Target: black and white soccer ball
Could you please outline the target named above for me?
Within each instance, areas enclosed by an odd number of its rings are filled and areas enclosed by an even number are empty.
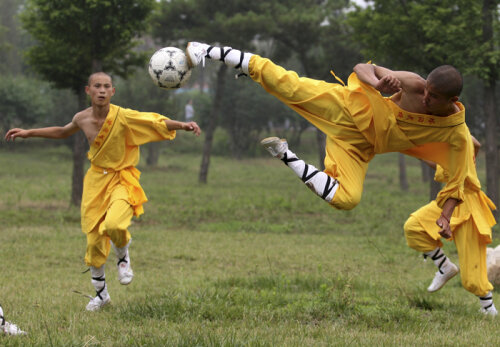
[[[187,58],[183,50],[175,47],[167,47],[157,50],[152,56],[149,63],[149,73],[155,84],[160,87],[166,89],[174,89],[182,87],[189,79],[191,75],[191,69],[188,64]]]

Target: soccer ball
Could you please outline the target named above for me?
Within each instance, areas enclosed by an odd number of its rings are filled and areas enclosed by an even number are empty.
[[[188,65],[187,57],[181,49],[174,47],[165,47],[155,52],[151,58],[149,64],[149,73],[155,84],[160,87],[166,89],[174,89],[182,87],[188,80],[191,74],[191,69]]]

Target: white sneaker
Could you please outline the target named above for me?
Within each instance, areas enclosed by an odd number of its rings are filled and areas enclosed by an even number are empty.
[[[86,310],[89,311],[97,311],[101,309],[104,306],[110,303],[111,301],[110,297],[109,295],[105,295],[102,300],[99,296],[97,296],[90,300],[86,307]]]
[[[207,54],[207,51],[210,46],[207,44],[196,42],[189,42],[187,45],[186,51],[186,55],[188,59],[188,64],[192,67],[199,65],[201,61],[204,68],[205,64],[205,58]]]
[[[427,289],[428,292],[433,292],[437,291],[443,287],[447,282],[448,281],[456,275],[458,274],[459,270],[457,266],[450,261],[449,262],[446,267],[444,265],[442,268],[443,274],[439,271],[437,271],[433,280],[431,284]]]
[[[1,326],[0,327],[0,331],[7,335],[27,335],[27,332],[23,331],[16,325],[5,321],[5,324]]]
[[[287,139],[281,139],[277,137],[269,137],[262,140],[261,139],[261,144],[271,155],[280,159],[282,159],[285,153],[288,149],[288,144],[286,140]]]
[[[498,314],[498,312],[495,307],[493,303],[490,307],[486,308],[481,308],[480,311],[482,313],[489,316],[497,316]]]
[[[119,282],[123,285],[127,285],[131,283],[133,279],[133,271],[130,264],[130,259],[129,254],[127,249],[127,251],[126,256],[120,259],[119,260],[117,265],[118,273],[118,278]]]

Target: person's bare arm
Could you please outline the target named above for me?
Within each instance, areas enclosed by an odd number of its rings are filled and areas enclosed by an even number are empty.
[[[444,204],[443,207],[442,212],[439,218],[437,219],[436,224],[441,228],[439,232],[440,235],[445,238],[451,238],[452,234],[450,224],[451,217],[455,208],[459,201],[453,198],[449,198]]]
[[[194,134],[198,136],[201,134],[201,130],[197,123],[195,122],[182,122],[169,119],[166,119],[165,122],[166,125],[169,130],[181,130],[190,131],[194,133]]]
[[[425,81],[422,77],[415,73],[407,71],[394,71],[380,66],[369,64],[358,64],[354,67],[354,71],[362,82],[366,83],[383,93],[392,94],[398,92],[403,89],[408,92],[422,91],[425,87]]]
[[[474,157],[476,157],[481,147],[481,143],[473,136],[471,135],[472,140],[474,147]]]
[[[5,141],[13,141],[19,137],[21,138],[38,137],[56,139],[61,139],[66,138],[77,132],[80,129],[74,121],[73,121],[63,126],[58,126],[41,128],[29,129],[14,128],[9,130],[5,136]]]

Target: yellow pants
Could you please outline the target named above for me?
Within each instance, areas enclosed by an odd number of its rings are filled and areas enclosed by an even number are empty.
[[[357,127],[345,106],[345,87],[337,83],[330,83],[323,81],[300,77],[295,72],[286,70],[267,59],[254,55],[250,61],[249,68],[252,79],[260,84],[267,92],[276,97],[327,135],[325,166],[325,173],[339,181],[339,187],[330,204],[335,208],[348,210],[354,208],[360,201],[365,177],[369,161],[374,157],[374,146],[369,143]]]
[[[453,237],[457,250],[459,260],[460,274],[463,287],[468,291],[478,296],[484,296],[494,288],[488,280],[486,262],[486,249],[487,241],[479,232],[476,227],[473,219],[469,218],[453,229]],[[435,203],[430,203],[417,211],[407,220],[404,226],[404,231],[408,246],[420,252],[428,252],[443,245],[437,233],[433,231],[427,231],[419,220],[419,216],[435,220],[437,220],[441,212]]]
[[[87,234],[87,246],[85,258],[85,263],[89,266],[100,267],[106,263],[110,250],[110,240],[119,248],[124,247],[130,241],[131,236],[128,230],[134,211],[128,201],[121,199],[113,200],[113,195],[119,195],[124,193],[119,191],[126,188],[122,186],[114,190],[111,196],[111,201],[113,201],[102,220],[96,226],[91,232]]]

